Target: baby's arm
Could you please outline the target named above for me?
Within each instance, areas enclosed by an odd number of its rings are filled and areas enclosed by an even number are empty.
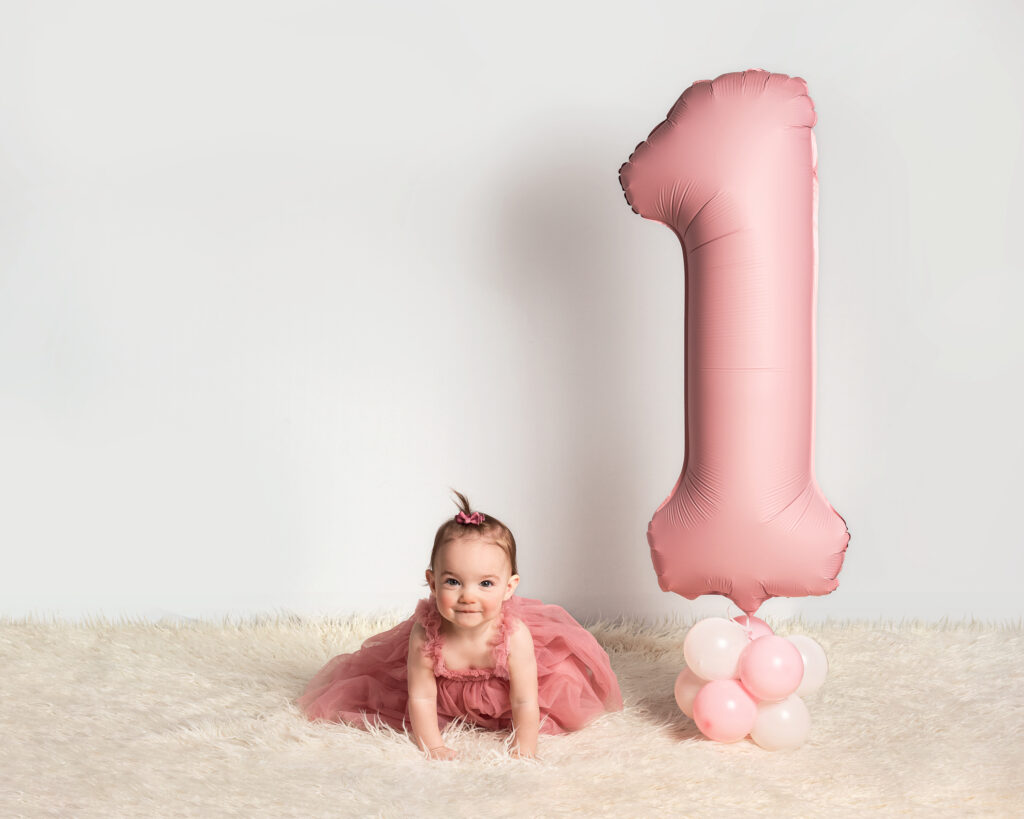
[[[510,696],[513,724],[518,744],[512,753],[519,756],[532,757],[536,754],[539,727],[538,680],[534,644],[529,630],[522,622],[518,622],[510,638],[509,662]]]
[[[423,626],[416,622],[410,635],[407,670],[409,711],[416,743],[432,758],[441,759],[452,759],[458,756],[456,752],[444,746],[438,727],[437,712],[437,692],[432,661],[422,650],[426,640]]]

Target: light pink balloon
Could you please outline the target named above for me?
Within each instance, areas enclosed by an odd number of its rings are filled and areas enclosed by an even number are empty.
[[[762,703],[757,706],[757,715],[750,733],[753,741],[765,750],[780,750],[798,748],[809,738],[811,723],[808,709],[799,696],[793,694],[781,702],[771,703]]]
[[[782,700],[795,692],[800,684],[804,671],[803,659],[797,647],[786,638],[774,635],[767,635],[752,641],[741,654],[738,667],[739,677],[745,688],[757,699],[770,702]]]
[[[699,691],[707,682],[695,674],[688,667],[683,669],[677,677],[674,688],[675,699],[681,711],[688,717],[693,718],[693,702]]]
[[[739,657],[749,643],[746,633],[737,623],[727,619],[714,617],[701,620],[691,627],[685,638],[683,647],[686,664],[695,674],[705,680],[722,679],[737,677]]]
[[[692,599],[705,594],[724,594],[749,614],[772,596],[824,595],[835,589],[849,538],[847,527],[818,486],[814,473],[815,308],[818,268],[816,148],[812,130],[817,118],[804,79],[751,69],[693,83],[619,171],[627,201],[637,214],[668,226],[681,242],[685,268],[685,458],[679,479],[648,525],[648,542],[661,589]]]
[[[796,646],[800,653],[804,664],[804,673],[801,683],[795,693],[801,697],[809,696],[815,694],[825,682],[828,670],[828,661],[822,646],[809,636],[803,635],[792,635],[787,638]]]
[[[708,682],[700,690],[694,700],[693,707],[693,718],[700,731],[710,739],[722,742],[734,742],[743,738],[752,730],[757,714],[757,703],[737,680],[727,679]]]
[[[774,634],[773,629],[763,620],[752,615],[741,615],[732,619],[742,626],[751,640],[756,639],[759,637]]]

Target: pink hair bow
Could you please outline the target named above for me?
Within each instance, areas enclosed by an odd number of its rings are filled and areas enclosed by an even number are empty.
[[[484,516],[478,512],[473,512],[470,516],[461,511],[455,517],[456,522],[464,524],[469,524],[478,525],[484,522]]]

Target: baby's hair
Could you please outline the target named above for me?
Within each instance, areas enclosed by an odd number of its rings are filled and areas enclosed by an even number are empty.
[[[453,518],[446,520],[437,530],[430,558],[429,568],[433,568],[436,555],[443,544],[463,537],[477,535],[498,545],[505,551],[509,559],[513,576],[518,574],[516,558],[516,545],[514,536],[508,527],[496,518],[488,514],[477,512],[483,516],[482,523],[462,523],[457,520],[458,514]],[[459,501],[456,505],[460,507],[460,513],[466,517],[474,514],[465,495],[452,489]]]

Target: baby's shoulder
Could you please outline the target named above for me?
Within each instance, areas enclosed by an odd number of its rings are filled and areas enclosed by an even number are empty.
[[[524,621],[518,618],[513,617],[509,619],[508,632],[509,635],[508,640],[510,649],[528,647],[533,648],[533,639],[529,628]]]
[[[417,622],[413,624],[409,637],[409,657],[414,660],[417,660],[425,664],[429,663],[430,659],[427,652],[428,638],[425,628],[422,624]]]
[[[531,681],[536,682],[536,659],[534,642],[529,627],[521,620],[517,619],[509,623],[509,634],[507,642],[507,654],[502,663],[506,669],[510,680],[513,686],[521,686]]]

